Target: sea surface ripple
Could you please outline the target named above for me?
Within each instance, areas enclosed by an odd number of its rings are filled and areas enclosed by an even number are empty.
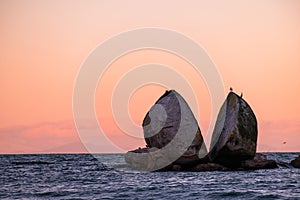
[[[32,155],[0,155],[0,199],[144,199],[241,199],[300,199],[300,169],[280,167],[276,169],[249,171],[211,172],[143,172],[130,170],[126,167],[123,154],[98,154],[94,156],[87,154],[36,154]],[[300,153],[267,153],[268,158],[287,163]]]

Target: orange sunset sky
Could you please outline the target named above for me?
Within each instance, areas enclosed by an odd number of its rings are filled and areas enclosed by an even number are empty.
[[[258,151],[300,151],[300,96],[299,92],[300,80],[300,1],[295,0],[237,1],[115,1],[43,0],[0,0],[0,7],[0,111],[0,153],[27,153],[86,152],[75,127],[72,110],[72,93],[77,74],[82,64],[93,49],[109,38],[122,32],[143,27],[155,27],[173,30],[185,35],[203,47],[218,69],[223,81],[225,92],[232,86],[237,93],[243,92],[245,98],[254,111],[258,120]],[[177,56],[167,52],[156,50],[140,50],[125,55],[114,61],[101,80],[95,94],[95,111],[107,137],[123,152],[144,145],[143,139],[130,137],[117,127],[113,119],[110,107],[112,91],[122,76],[139,65],[150,63],[158,63],[169,66],[188,80],[195,91],[199,112],[195,113],[195,102],[188,96],[184,96],[196,115],[203,135],[206,136],[211,116],[211,106],[209,93],[203,78],[194,72],[189,63]],[[134,91],[129,101],[122,99],[116,99],[116,104],[127,105],[130,116],[137,125],[141,125],[144,116],[150,107],[166,88],[157,84],[151,84]],[[94,141],[100,153],[116,152],[110,145],[100,141]],[[141,128],[136,134],[143,135]],[[182,90],[179,85],[175,90]],[[94,130],[87,124],[87,129]]]

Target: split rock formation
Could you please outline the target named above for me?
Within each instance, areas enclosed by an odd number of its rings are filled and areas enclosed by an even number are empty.
[[[257,126],[257,121],[254,112],[246,101],[240,96],[231,91],[228,95],[220,110],[212,137],[210,152],[207,152],[197,121],[188,105],[181,95],[174,90],[170,90],[165,92],[155,103],[150,109],[143,120],[143,127],[144,135],[147,146],[130,151],[125,154],[125,159],[131,168],[140,170],[159,171],[205,171],[246,170],[277,168],[276,162],[272,160],[268,160],[263,154],[256,153],[258,131]]]

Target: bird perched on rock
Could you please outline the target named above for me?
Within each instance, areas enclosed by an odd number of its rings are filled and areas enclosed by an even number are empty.
[[[241,93],[240,97],[242,98],[243,97],[243,93]]]
[[[233,90],[233,88],[231,86],[230,89],[231,93]]]

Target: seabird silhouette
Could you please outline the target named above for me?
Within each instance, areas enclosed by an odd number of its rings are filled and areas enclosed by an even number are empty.
[[[230,89],[231,93],[233,90],[233,88],[231,86]]]
[[[240,97],[242,98],[243,97],[243,93],[241,93]]]

